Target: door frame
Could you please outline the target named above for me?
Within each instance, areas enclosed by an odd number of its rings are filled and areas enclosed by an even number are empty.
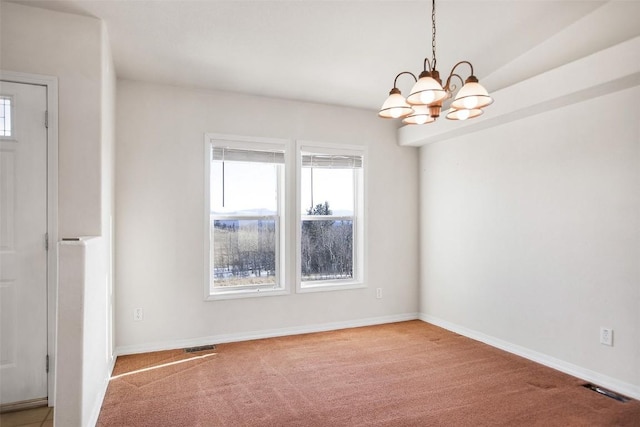
[[[49,369],[47,380],[48,406],[55,406],[55,400],[56,365],[57,319],[58,267],[58,133],[58,78],[54,76],[0,70],[0,80],[9,82],[42,86],[46,88],[46,97],[48,116],[47,139],[47,226],[48,240],[47,263],[47,350],[49,357]]]

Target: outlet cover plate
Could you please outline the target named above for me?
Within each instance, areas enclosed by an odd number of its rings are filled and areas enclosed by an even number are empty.
[[[607,346],[613,346],[613,331],[611,328],[601,327],[600,330],[600,343]]]

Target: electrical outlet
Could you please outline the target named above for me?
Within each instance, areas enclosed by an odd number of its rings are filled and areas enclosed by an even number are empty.
[[[613,330],[610,328],[601,327],[600,330],[600,343],[604,345],[611,346],[613,346]]]
[[[143,319],[143,309],[141,308],[136,308],[135,310],[134,308],[133,319],[135,321],[142,321]]]
[[[376,288],[376,297],[377,299],[381,299],[382,297],[382,288]]]

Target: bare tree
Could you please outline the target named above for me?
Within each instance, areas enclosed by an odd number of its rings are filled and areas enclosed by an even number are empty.
[[[352,273],[352,221],[337,220],[329,219],[325,220],[307,220],[302,222],[302,274],[308,278],[325,279],[351,277]],[[329,216],[333,214],[326,200],[323,204],[319,204],[307,210],[307,215],[318,215]]]

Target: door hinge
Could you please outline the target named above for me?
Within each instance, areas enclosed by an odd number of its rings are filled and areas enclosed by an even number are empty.
[[[50,359],[48,353],[46,356],[46,373],[49,373],[49,363]]]
[[[49,250],[49,238],[48,233],[45,233],[45,250]]]
[[[49,121],[48,118],[49,120],[48,114],[48,110],[46,110],[45,113],[45,128],[48,128]]]

